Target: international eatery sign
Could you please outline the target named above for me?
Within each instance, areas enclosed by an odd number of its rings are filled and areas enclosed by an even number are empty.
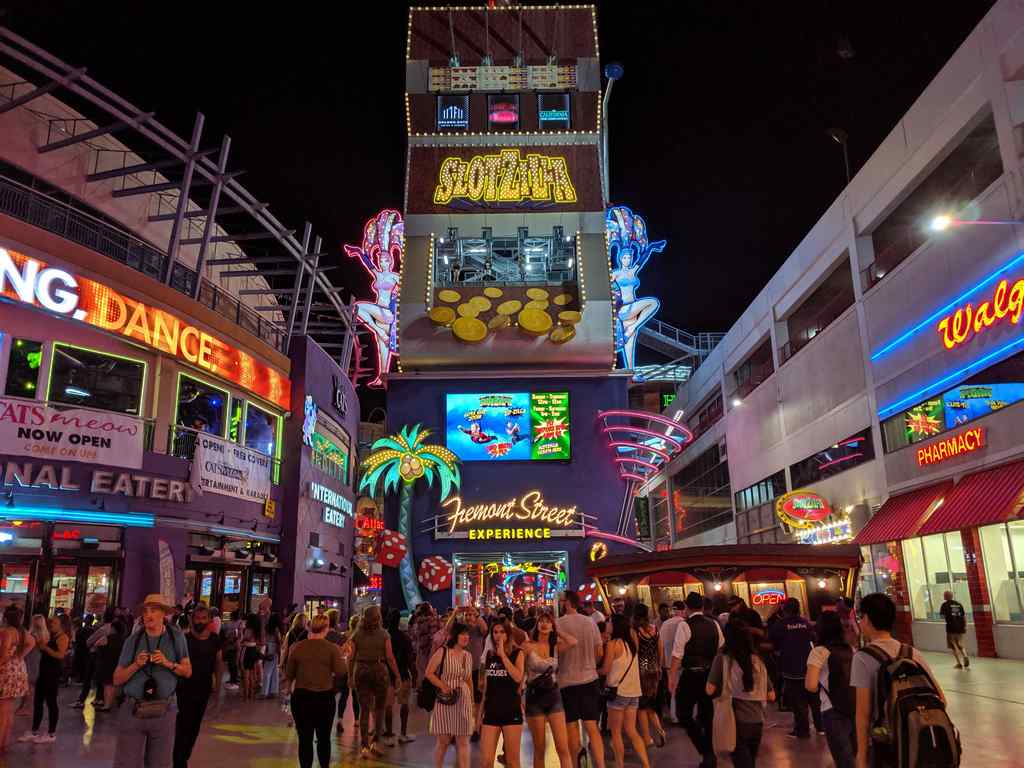
[[[130,298],[99,282],[76,275],[20,253],[0,247],[0,297],[46,310],[128,338],[197,366],[222,379],[232,382],[286,410],[290,410],[290,385],[288,379],[250,355],[172,314]]]
[[[41,402],[14,398],[0,398],[0,454],[30,457],[38,459],[55,459],[138,469],[142,467],[143,449],[143,421],[123,414],[80,409],[67,409],[57,410]]]
[[[792,491],[776,499],[775,509],[778,519],[793,528],[802,529],[814,528],[831,515],[832,510],[827,500],[818,494],[807,491]]]
[[[451,496],[442,505],[444,512],[435,517],[434,534],[436,539],[464,538],[475,541],[513,540],[520,541],[543,540],[555,537],[582,537],[585,533],[583,523],[584,517],[575,504],[562,506],[550,504],[539,490],[531,490],[520,496],[502,500],[478,502],[474,500],[468,503],[458,496]]]

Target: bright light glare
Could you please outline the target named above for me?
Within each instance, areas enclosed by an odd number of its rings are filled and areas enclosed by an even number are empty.
[[[628,590],[624,587],[619,587],[618,592],[621,595],[625,595],[627,591]]]
[[[950,216],[943,214],[934,217],[931,222],[930,227],[933,231],[944,231],[952,224],[952,220]]]
[[[739,398],[734,398],[732,401],[732,407],[736,408],[742,405],[742,400]]]

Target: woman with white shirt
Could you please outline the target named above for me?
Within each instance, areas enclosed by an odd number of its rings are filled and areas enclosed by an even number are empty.
[[[825,612],[820,615],[817,628],[819,644],[810,651],[805,679],[805,688],[810,694],[820,694],[822,719],[829,748],[837,768],[854,768],[856,760],[855,705],[855,691],[850,685],[849,677],[854,649],[848,644],[849,635],[840,615],[835,612]],[[833,680],[829,669],[834,667],[838,671],[845,670],[846,680]]]
[[[613,614],[611,620],[612,630],[600,673],[605,676],[606,685],[617,689],[617,697],[607,702],[608,720],[616,768],[624,768],[623,730],[628,737],[644,768],[650,768],[646,746],[637,729],[637,715],[642,689],[637,654],[637,639],[629,619],[621,614]]]

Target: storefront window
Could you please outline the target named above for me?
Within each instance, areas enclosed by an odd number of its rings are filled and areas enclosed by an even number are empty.
[[[911,606],[915,620],[941,621],[940,609],[945,591],[952,591],[956,600],[964,604],[968,620],[972,620],[972,604],[969,591],[962,540],[959,532],[943,533],[903,542],[907,573],[907,583],[911,598]]]
[[[932,600],[928,589],[924,557],[921,539],[912,539],[903,542],[904,561],[906,568],[907,582],[913,617],[924,621],[930,618]]]
[[[54,567],[50,598],[50,613],[54,612],[60,609],[69,614],[73,612],[74,601],[77,578],[77,565],[59,565]]]
[[[883,593],[893,597],[895,590],[893,583],[900,568],[900,562],[894,551],[889,550],[891,545],[882,543],[861,548],[864,564],[860,572],[859,593],[861,597],[874,593]]]
[[[986,569],[987,581],[994,617],[997,622],[1024,622],[1024,608],[1022,608],[1022,597],[1024,591],[1024,562],[1020,559],[1024,553],[1024,521],[1014,521],[1009,523],[984,527],[979,529]],[[1011,541],[1016,535],[1016,553],[1011,547]]]
[[[108,606],[110,598],[110,590],[112,582],[112,568],[108,566],[89,566],[87,575],[85,599],[85,612],[97,615],[102,615]]]
[[[261,452],[270,456],[274,455],[276,417],[269,413],[253,405],[248,403],[245,410],[245,446]]]
[[[146,367],[144,362],[62,344],[54,344],[47,399],[53,401],[72,405],[137,415],[141,412]]]
[[[0,596],[26,595],[29,589],[30,567],[28,564],[15,564],[0,564]]]
[[[221,602],[221,613],[230,612],[234,617],[241,608],[242,587],[243,573],[241,570],[224,570],[224,579],[223,596]]]
[[[968,621],[972,621],[972,603],[967,576],[967,570],[962,538],[959,531],[943,533],[946,547],[948,575],[949,580],[946,587],[936,593],[940,599],[940,608],[942,596],[941,592],[948,590],[953,592],[954,598],[965,606]]]
[[[229,395],[226,391],[185,375],[179,375],[178,400],[176,421],[179,426],[220,436],[224,436],[227,417]]]
[[[26,398],[35,398],[42,355],[42,343],[23,339],[13,339],[10,352],[5,389],[5,395]]]
[[[258,606],[260,601],[270,596],[271,584],[271,573],[252,573],[251,600],[249,605]]]

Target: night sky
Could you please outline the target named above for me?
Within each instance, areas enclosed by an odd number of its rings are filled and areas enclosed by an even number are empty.
[[[841,147],[826,134],[834,126],[848,131],[852,171],[860,167],[987,11],[992,3],[876,2],[617,2],[599,2],[601,60],[622,62],[626,77],[615,86],[611,107],[611,197],[645,215],[652,238],[667,238],[669,247],[646,267],[641,293],[655,293],[662,301],[662,319],[689,330],[727,330],[839,193],[845,182]],[[206,113],[206,146],[216,146],[224,131],[233,137],[231,169],[246,169],[241,181],[285,223],[300,232],[307,218],[341,261],[341,243],[358,243],[363,222],[381,207],[401,207],[405,149],[403,99],[407,4],[389,0],[363,4],[277,4],[269,11],[254,3],[152,3],[38,2],[9,4],[3,23],[74,66],[87,66],[90,75],[187,138],[197,109]],[[350,261],[331,277],[362,292],[369,280]],[[358,10],[358,14],[320,13],[327,7]],[[838,49],[852,47],[854,57],[844,60]]]

